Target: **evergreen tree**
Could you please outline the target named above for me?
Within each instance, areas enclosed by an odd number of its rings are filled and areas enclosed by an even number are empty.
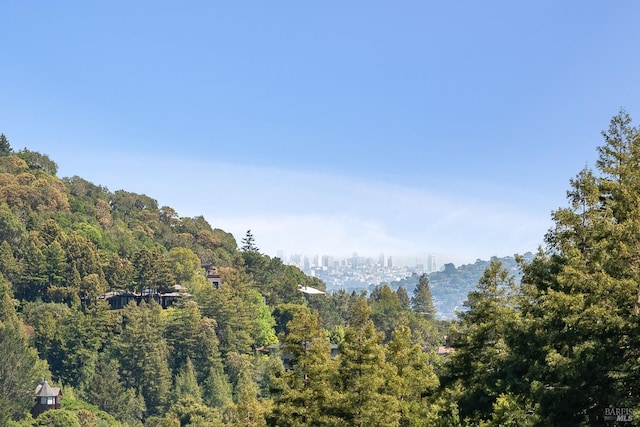
[[[16,283],[16,297],[30,301],[34,301],[38,298],[45,298],[47,289],[47,285],[48,279],[46,271],[46,259],[42,251],[43,243],[34,233],[30,234],[25,247],[23,245],[19,269],[22,273]]]
[[[640,338],[637,326],[640,290],[640,170],[640,136],[627,113],[623,110],[611,120],[609,130],[603,133],[605,144],[598,150],[597,173],[585,168],[571,183],[571,189],[567,192],[569,206],[553,212],[554,226],[546,236],[548,253],[540,253],[524,270],[522,308],[525,328],[517,343],[519,353],[528,359],[524,362],[529,366],[527,380],[531,385],[530,396],[538,405],[537,414],[545,425],[570,425],[595,424],[609,406],[637,408],[637,398],[640,394],[640,377],[637,373]]]
[[[236,404],[234,408],[232,417],[234,421],[230,424],[235,427],[266,427],[266,423],[265,416],[268,411],[268,408],[265,403],[258,400],[258,388],[252,377],[251,369],[243,369],[240,373],[238,381],[236,385]]]
[[[377,330],[385,333],[385,341],[389,340],[396,325],[402,321],[403,315],[403,308],[402,303],[396,293],[392,292],[389,286],[385,285],[376,287],[372,292],[369,300],[371,308],[371,318]]]
[[[123,258],[116,254],[110,254],[107,259],[108,259],[106,265],[103,269],[105,274],[105,278],[107,282],[109,289],[116,290],[133,289],[134,277],[134,268],[132,262],[127,258]]]
[[[58,354],[59,360],[57,375],[58,379],[64,384],[68,384],[75,387],[82,383],[86,375],[90,374],[94,369],[98,356],[98,350],[100,349],[105,337],[104,331],[100,330],[96,325],[97,318],[85,315],[80,306],[74,306],[71,311],[70,314],[59,327],[62,339],[61,347]]]
[[[216,319],[218,326],[217,332],[220,344],[220,350],[223,355],[232,352],[247,354],[252,352],[253,340],[252,335],[255,330],[255,315],[252,311],[252,307],[249,303],[249,292],[252,281],[247,275],[234,271],[227,271],[223,278],[223,284],[218,288],[201,297],[201,301],[203,314],[212,319]]]
[[[113,415],[120,421],[128,425],[139,425],[146,410],[144,399],[140,396],[135,394],[133,389],[125,389],[120,378],[120,365],[116,359],[109,359],[103,354],[97,362],[91,376],[87,380],[82,386],[81,391],[81,395],[84,399],[100,408],[100,409]]]
[[[198,404],[202,404],[202,394],[197,379],[195,370],[190,358],[188,358],[178,373],[175,378],[173,392],[172,390],[173,397],[172,401],[177,402],[184,397],[188,397]]]
[[[478,283],[475,291],[470,292],[465,303],[467,310],[459,312],[459,333],[453,344],[456,350],[447,360],[445,382],[455,381],[461,385],[462,393],[457,402],[462,416],[480,420],[489,418],[494,404],[499,395],[507,391],[508,379],[508,371],[505,363],[510,352],[508,341],[509,328],[518,316],[511,293],[515,285],[514,279],[497,259],[493,259]]]
[[[430,288],[428,276],[424,273],[420,278],[418,283],[414,289],[414,294],[411,301],[413,310],[424,315],[429,320],[435,320],[436,310],[433,301],[433,297]]]
[[[345,337],[339,347],[338,366],[337,370],[339,381],[337,389],[340,394],[339,405],[330,410],[352,426],[399,426],[399,403],[396,397],[390,393],[389,386],[393,381],[394,370],[392,365],[386,362],[384,350],[382,343],[383,336],[377,332],[370,317],[371,310],[364,297],[360,297],[355,300],[351,313],[351,322],[345,331]]]
[[[7,138],[4,133],[0,133],[0,157],[5,157],[11,155],[13,151]]]
[[[14,214],[11,210],[0,208],[0,242],[5,242],[17,249],[20,245],[21,241],[25,238],[27,233],[24,225],[17,215]]]
[[[146,249],[141,249],[135,256],[133,262],[135,291],[142,292],[149,289],[153,292],[159,292],[171,290],[176,283],[175,276],[170,270],[168,260],[164,257],[159,249],[150,250]]]
[[[396,294],[401,303],[403,310],[410,310],[411,308],[411,301],[406,289],[402,286],[401,286],[397,289]]]
[[[54,241],[44,248],[43,253],[45,258],[47,275],[48,277],[48,286],[60,286],[64,284],[65,274],[67,267],[65,253],[62,247],[58,241]]]
[[[39,379],[49,377],[46,365],[39,360],[36,350],[29,346],[28,339],[22,323],[17,316],[11,296],[9,284],[0,274],[0,421],[0,425],[8,425],[9,420],[17,420],[23,418],[33,405],[35,389]]]
[[[318,426],[331,425],[341,425],[342,421],[336,414],[335,407],[339,404],[334,393],[335,371],[335,361],[330,358],[330,346],[326,332],[320,325],[318,317],[307,310],[300,310],[287,324],[288,333],[285,337],[282,350],[290,359],[290,368],[283,377],[281,393],[277,398],[271,415],[268,419],[270,425],[282,427],[314,425]]]
[[[232,401],[232,386],[227,376],[224,371],[222,364],[218,362],[211,367],[202,387],[203,393],[204,401],[208,406],[222,410],[228,406]]]
[[[198,383],[201,383],[208,374],[210,369],[219,359],[218,339],[216,333],[216,324],[214,320],[202,317],[198,304],[190,300],[184,299],[175,305],[171,320],[167,323],[166,334],[166,339],[171,349],[169,360],[172,371],[177,374],[179,368],[185,364],[187,359],[191,359],[197,374]]]
[[[428,353],[424,352],[420,346],[411,342],[411,330],[406,326],[400,326],[394,331],[392,339],[386,346],[387,361],[392,364],[396,371],[389,388],[394,392],[399,402],[400,426],[427,426],[434,425],[437,415],[429,409],[433,402],[431,398],[434,394],[439,384],[439,379],[435,373]]]
[[[0,273],[11,283],[16,283],[21,274],[21,266],[18,262],[14,256],[13,251],[9,243],[5,240],[0,243]]]
[[[172,406],[167,413],[165,418],[160,425],[165,426],[185,426],[222,427],[225,425],[223,422],[219,412],[214,408],[208,407],[198,402],[193,398],[189,396],[185,396]]]
[[[161,318],[163,309],[153,301],[150,305],[143,303],[138,307],[133,303],[128,305],[123,312],[123,319],[122,332],[117,341],[116,352],[122,368],[122,377],[125,382],[125,387],[134,389],[143,396],[149,414],[155,415],[163,412],[168,399],[171,385],[171,375],[168,364],[168,348],[163,338],[164,324]]]
[[[255,245],[255,240],[252,233],[251,234],[251,230],[247,230],[245,237],[242,240],[242,244],[241,251],[246,252],[253,252],[257,253],[259,252],[259,248]]]

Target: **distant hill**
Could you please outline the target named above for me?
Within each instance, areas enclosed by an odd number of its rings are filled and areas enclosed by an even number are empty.
[[[485,269],[490,265],[490,260],[483,260],[477,259],[475,263],[462,265],[458,267],[450,263],[444,265],[443,270],[428,274],[431,289],[438,315],[442,319],[451,319],[456,317],[456,310],[463,310],[463,303],[467,298],[468,292],[474,290]],[[411,296],[420,276],[415,274],[400,281],[389,283],[390,287],[395,290],[403,286]],[[520,272],[514,256],[494,258],[500,260],[505,268],[511,272],[519,280]],[[529,252],[522,256],[528,261],[532,259],[533,254]]]

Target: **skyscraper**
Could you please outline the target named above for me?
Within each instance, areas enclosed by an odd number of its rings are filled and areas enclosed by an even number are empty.
[[[437,261],[437,257],[434,255],[428,255],[427,262],[427,271],[428,273],[432,273],[438,271]]]

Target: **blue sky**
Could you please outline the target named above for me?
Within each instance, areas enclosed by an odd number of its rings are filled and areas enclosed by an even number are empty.
[[[564,205],[569,182],[584,166],[594,166],[601,131],[621,108],[639,118],[640,3],[632,1],[487,1],[431,2],[425,1],[277,2],[156,1],[62,2],[2,2],[0,129],[16,150],[25,147],[48,154],[59,166],[59,176],[79,176],[114,191],[120,189],[146,194],[177,210],[181,216],[204,215],[212,226],[233,233],[238,242],[250,228],[260,249],[273,257],[281,249],[287,254],[384,255],[424,262],[428,254],[437,255],[440,262],[462,263],[536,250],[551,223],[550,212]]]

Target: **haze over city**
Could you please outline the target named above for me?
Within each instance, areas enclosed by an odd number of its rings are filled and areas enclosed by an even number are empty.
[[[462,263],[536,250],[551,224],[550,212],[564,205],[570,178],[595,161],[601,131],[621,108],[640,118],[640,81],[637,77],[640,3],[629,1],[606,3],[593,1],[483,2],[432,3],[428,2],[268,3],[188,2],[59,2],[6,2],[0,6],[5,38],[1,76],[0,128],[16,150],[24,147],[47,154],[59,165],[58,176],[79,176],[114,191],[119,189],[146,194],[175,209],[181,217],[203,215],[212,226],[233,233],[238,243],[250,229],[261,252],[274,256],[288,254],[377,257],[382,252],[399,261],[438,256],[438,263]]]

